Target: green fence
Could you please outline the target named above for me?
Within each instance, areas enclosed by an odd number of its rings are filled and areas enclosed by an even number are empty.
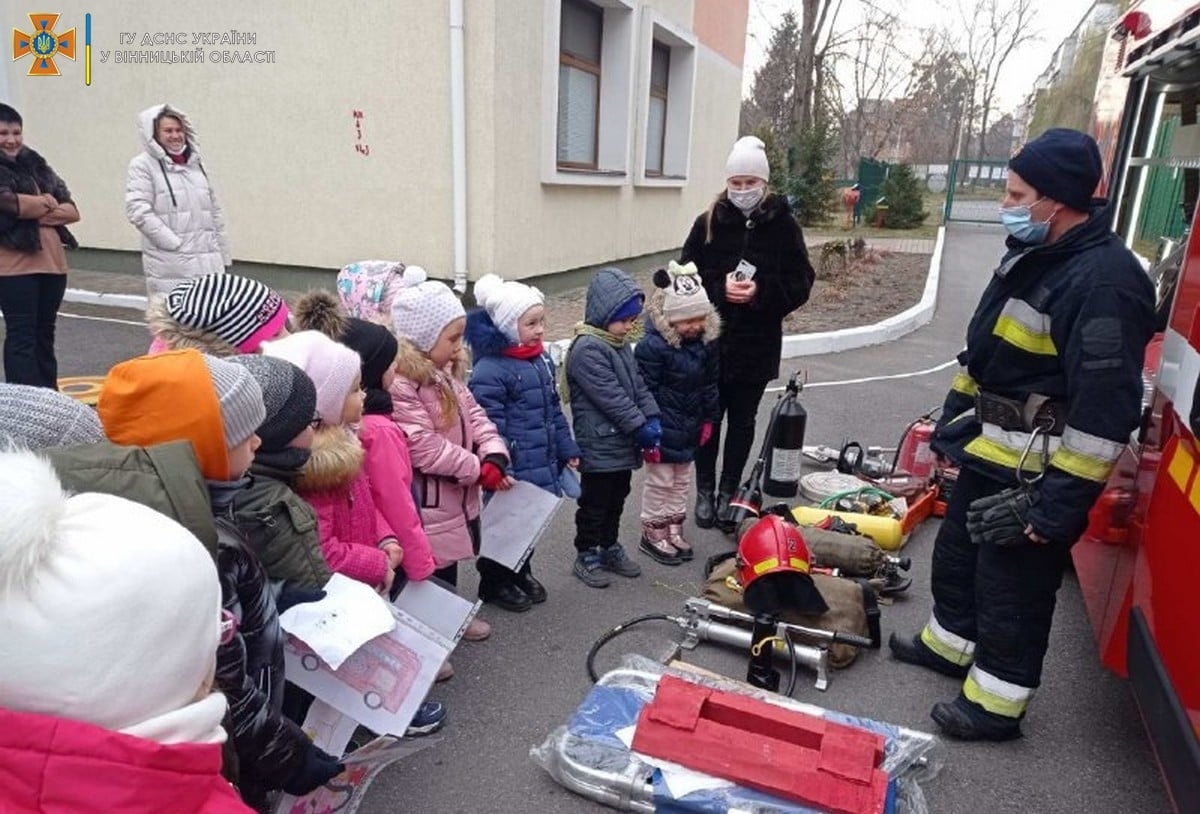
[[[944,221],[988,223],[997,223],[999,204],[1004,195],[1007,176],[1007,161],[971,161],[955,160],[951,164],[948,176],[944,214]]]
[[[1183,189],[1183,169],[1176,167],[1155,165],[1148,168],[1147,182],[1143,195],[1137,235],[1137,239],[1156,242],[1163,237],[1178,238],[1186,229],[1182,207]],[[1174,132],[1180,123],[1179,116],[1163,119],[1159,130],[1153,154],[1157,158],[1168,157]]]

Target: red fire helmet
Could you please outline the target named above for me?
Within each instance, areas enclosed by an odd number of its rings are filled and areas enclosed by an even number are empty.
[[[815,615],[827,612],[828,606],[813,582],[810,573],[811,555],[798,527],[774,514],[768,514],[759,520],[742,536],[738,546],[738,578],[742,586],[744,603],[752,612],[776,615],[784,611]]]

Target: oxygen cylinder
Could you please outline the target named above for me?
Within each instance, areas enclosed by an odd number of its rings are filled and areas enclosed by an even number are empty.
[[[936,460],[936,456],[930,446],[936,425],[929,419],[921,418],[911,424],[907,429],[897,457],[897,469],[902,470],[916,477],[927,480],[933,477]]]
[[[766,494],[781,498],[796,497],[801,475],[801,464],[807,419],[807,412],[799,402],[796,393],[789,389],[779,407],[768,457],[766,477],[763,487]]]
[[[816,525],[831,515],[856,526],[858,533],[870,537],[879,548],[886,550],[897,550],[903,545],[904,537],[900,521],[891,518],[851,512],[843,512],[802,506],[792,509],[792,516],[800,526]]]

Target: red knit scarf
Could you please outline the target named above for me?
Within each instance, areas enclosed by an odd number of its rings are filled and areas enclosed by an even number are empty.
[[[525,360],[529,360],[539,357],[543,352],[543,343],[540,341],[533,345],[516,345],[507,347],[502,351],[503,355],[508,357]]]

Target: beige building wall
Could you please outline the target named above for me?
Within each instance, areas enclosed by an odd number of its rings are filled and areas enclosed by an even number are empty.
[[[75,26],[80,47],[76,62],[57,58],[63,77],[27,78],[29,60],[4,62],[0,91],[25,117],[27,143],[44,154],[72,188],[83,217],[75,231],[83,246],[137,251],[140,238],[123,216],[126,163],[140,148],[134,124],[142,108],[167,100],[189,113],[198,129],[206,169],[226,211],[236,260],[330,268],[361,258],[392,257],[423,265],[435,276],[450,278],[453,266],[449,0],[341,5],[313,2],[211,0],[187,6],[140,0],[105,4],[60,0],[58,33]],[[467,267],[472,280],[491,270],[512,278],[534,276],[678,247],[694,217],[723,185],[723,161],[737,130],[741,80],[740,54],[730,53],[729,26],[744,28],[747,0],[605,0],[626,10],[633,32],[627,178],[603,187],[544,182],[546,116],[553,123],[557,109],[545,103],[547,75],[547,21],[560,0],[466,0],[465,39],[467,189]],[[640,184],[633,171],[642,154],[637,132],[644,67],[638,50],[646,42],[641,27],[656,22],[693,41],[695,64],[687,177],[662,187]],[[193,52],[202,47],[203,63],[117,63],[118,52]],[[0,30],[30,29],[26,7],[6,2],[0,10]],[[83,65],[84,12],[92,12],[92,85],[85,87]],[[246,64],[213,63],[213,53],[271,54],[270,61]],[[233,31],[254,35],[254,43],[235,45],[195,36]],[[142,43],[146,35],[182,34],[182,44]],[[361,110],[361,138],[352,113]],[[122,45],[122,31],[135,39]]]

